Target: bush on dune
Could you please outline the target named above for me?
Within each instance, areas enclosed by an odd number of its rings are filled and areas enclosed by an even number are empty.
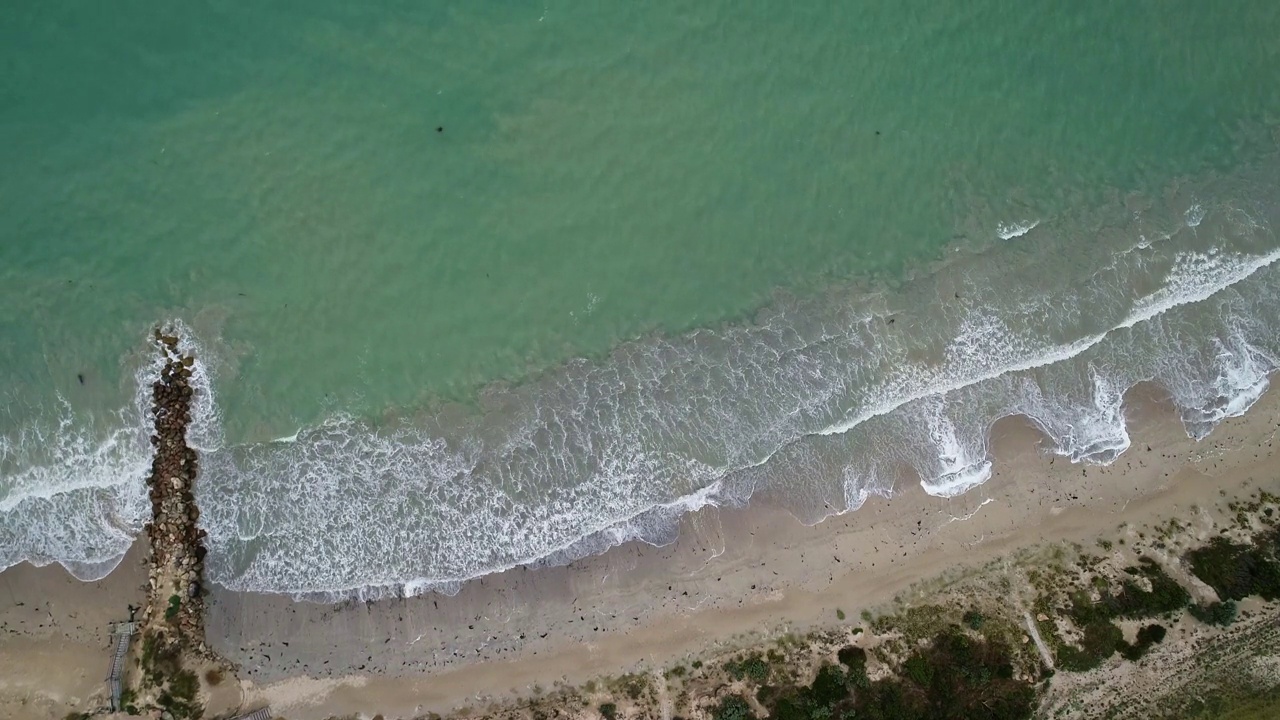
[[[1280,564],[1273,557],[1268,546],[1269,536],[1264,534],[1259,537],[1262,542],[1259,547],[1234,543],[1222,537],[1216,537],[1207,545],[1188,552],[1186,558],[1193,574],[1215,590],[1221,600],[1241,600],[1251,595],[1258,595],[1269,602],[1280,598]]]
[[[1228,600],[1221,602],[1213,602],[1206,605],[1196,605],[1191,607],[1190,613],[1194,618],[1207,625],[1226,627],[1232,624],[1237,617],[1238,609],[1234,600]]]
[[[865,651],[855,647],[846,647],[838,653],[839,665],[823,665],[810,685],[784,689],[763,687],[758,697],[775,720],[809,720],[848,717],[871,720],[892,720],[927,717],[952,718],[978,717],[1011,720],[1029,718],[1033,709],[1034,689],[1028,682],[1013,679],[1012,653],[1003,643],[967,637],[957,626],[937,634],[929,646],[914,653],[906,659],[896,676],[870,682],[867,675]]]
[[[723,698],[713,713],[714,720],[754,720],[755,716],[748,702],[739,695],[729,695]]]

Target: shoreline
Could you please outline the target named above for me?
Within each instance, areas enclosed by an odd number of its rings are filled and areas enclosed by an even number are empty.
[[[555,544],[538,543],[532,552],[513,554],[505,551],[511,548],[500,545],[502,538],[521,536],[537,536],[540,528],[555,524],[550,522],[490,523],[479,532],[472,534],[483,539],[481,543],[453,545],[447,531],[443,535],[436,532],[437,527],[449,528],[456,524],[456,517],[452,522],[422,525],[406,524],[405,518],[433,516],[434,508],[439,507],[453,508],[452,497],[447,501],[436,502],[433,497],[412,506],[418,511],[398,516],[395,504],[386,504],[379,506],[375,503],[364,507],[369,511],[364,517],[395,518],[400,522],[391,524],[394,530],[392,539],[403,546],[425,535],[430,535],[432,539],[439,541],[434,545],[428,543],[427,547],[442,547],[446,549],[426,563],[419,560],[415,563],[388,566],[388,571],[382,574],[357,572],[335,573],[333,577],[324,577],[328,569],[346,567],[362,568],[379,567],[379,559],[394,555],[386,552],[386,548],[380,544],[371,550],[373,543],[359,543],[362,534],[367,537],[370,533],[362,533],[360,527],[348,524],[354,528],[345,543],[307,544],[311,539],[323,536],[333,529],[325,525],[325,508],[308,507],[311,513],[282,513],[276,516],[281,518],[278,536],[289,541],[276,544],[259,542],[255,543],[240,537],[235,527],[236,519],[233,513],[227,521],[227,512],[234,513],[245,496],[259,495],[271,499],[260,508],[266,512],[271,512],[271,502],[278,502],[282,498],[289,502],[303,504],[308,502],[308,494],[288,495],[291,489],[301,487],[305,479],[290,473],[290,467],[297,465],[297,458],[268,453],[269,457],[255,458],[263,463],[253,471],[238,472],[243,469],[232,459],[225,467],[233,468],[236,472],[225,472],[221,477],[222,483],[231,488],[227,495],[218,498],[224,502],[210,503],[223,512],[219,514],[224,519],[216,527],[210,526],[214,541],[222,544],[215,558],[223,559],[232,557],[239,558],[258,556],[270,561],[255,564],[241,560],[228,566],[217,567],[224,581],[242,588],[241,592],[255,592],[243,589],[251,587],[270,592],[286,592],[321,601],[338,601],[345,597],[379,599],[395,597],[400,589],[407,585],[414,587],[443,587],[447,593],[458,585],[469,583],[507,571],[499,568],[513,569],[510,563],[527,561],[537,564],[540,558],[561,557],[569,551],[590,544],[593,551],[600,548],[593,541],[634,522],[666,507],[681,505],[687,507],[697,505],[696,500],[706,493],[707,487],[701,480],[692,486],[702,488],[693,492],[688,492],[669,501],[646,498],[640,503],[627,505],[622,514],[611,514],[597,517],[607,517],[606,522],[612,525],[601,530],[589,531],[584,528],[599,526],[591,523],[584,523],[575,515],[571,530],[555,534]],[[1034,353],[1018,359],[992,364],[977,363],[970,367],[966,365],[966,372],[954,375],[952,365],[944,361],[947,352],[942,344],[935,347],[927,343],[920,347],[897,346],[904,338],[912,336],[902,328],[924,322],[936,324],[941,328],[953,319],[951,315],[958,312],[962,315],[972,314],[967,300],[956,307],[951,304],[953,299],[960,302],[962,296],[950,282],[938,277],[939,268],[923,270],[920,276],[910,278],[908,284],[912,286],[919,282],[921,292],[907,295],[919,295],[930,300],[927,304],[931,309],[935,306],[949,308],[936,318],[927,314],[921,314],[921,310],[903,298],[897,298],[901,302],[890,303],[874,294],[862,298],[863,311],[854,312],[855,306],[862,307],[856,302],[830,311],[840,313],[838,317],[841,321],[856,320],[853,324],[878,337],[883,334],[887,347],[892,346],[907,355],[900,356],[889,354],[880,359],[893,366],[900,360],[905,362],[910,360],[912,353],[921,353],[921,357],[929,356],[932,361],[937,361],[937,368],[941,368],[936,378],[932,373],[933,364],[929,363],[919,366],[931,380],[920,387],[910,387],[911,391],[898,395],[873,395],[881,400],[864,407],[858,402],[859,413],[853,416],[854,419],[830,420],[827,426],[805,427],[802,431],[797,427],[798,434],[780,435],[776,438],[771,437],[765,455],[750,455],[746,466],[739,464],[712,464],[716,474],[710,476],[728,484],[728,479],[741,475],[749,475],[749,470],[769,464],[774,455],[783,456],[790,448],[801,446],[808,447],[807,443],[831,435],[841,435],[863,424],[870,427],[877,418],[896,416],[904,408],[909,407],[923,399],[936,397],[940,398],[981,385],[999,377],[1024,373],[1042,367],[1050,367],[1087,360],[1090,367],[1094,367],[1097,357],[1085,355],[1104,343],[1117,331],[1127,331],[1145,323],[1161,318],[1181,307],[1213,304],[1212,298],[1220,295],[1234,287],[1248,282],[1280,257],[1280,250],[1275,250],[1261,255],[1240,251],[1229,242],[1214,250],[1221,250],[1224,258],[1229,256],[1231,262],[1225,264],[1229,271],[1223,271],[1220,267],[1212,275],[1211,281],[1202,286],[1193,285],[1184,287],[1185,282],[1160,285],[1160,291],[1142,297],[1143,302],[1131,307],[1117,324],[1103,327],[1097,334],[1083,336],[1069,343],[1065,341],[1045,344]],[[968,427],[983,427],[989,425],[991,417],[995,417],[995,413],[987,413],[979,416],[975,422],[968,423],[955,421],[955,426],[964,426],[963,438],[959,438],[955,428],[951,427],[954,419],[944,416],[940,421],[945,427],[941,427],[941,434],[945,437],[937,454],[954,457],[958,443],[960,455],[977,457],[983,449],[978,446],[990,434],[986,432],[968,433]],[[323,414],[310,419],[310,424],[292,425],[293,434],[287,438],[277,438],[267,441],[260,438],[245,441],[244,446],[264,447],[285,446],[292,444],[278,442],[283,439],[297,440],[300,435],[311,432],[318,432],[328,426],[330,422],[350,422],[357,438],[361,432],[370,431],[375,436],[379,427],[371,421],[364,427],[369,418],[358,414],[349,416],[342,412]],[[1064,415],[1047,413],[1052,419],[1046,418],[1046,413],[1039,413],[1041,422],[1045,428],[1057,427],[1056,435],[1063,444],[1064,451],[1083,452],[1087,453],[1089,449],[1073,448],[1070,443],[1074,436],[1070,422],[1075,417],[1069,412]],[[418,411],[411,411],[408,407],[393,411],[387,409],[381,418],[388,422],[401,418],[414,417],[417,412],[427,415],[433,408],[438,409],[442,417],[457,416],[450,419],[464,419],[468,411],[460,405],[445,404],[441,406],[429,405],[421,406]],[[511,410],[518,399],[514,394],[510,397],[497,397],[496,388],[506,386],[500,383],[491,390],[484,390],[476,396],[477,407],[482,408],[485,414],[491,413],[500,416]],[[488,508],[499,505],[482,502],[471,505],[469,509],[472,513],[468,520],[479,516],[522,517],[527,508],[519,498],[505,506],[520,508],[521,512],[509,513],[489,513]],[[421,478],[412,475],[407,478],[408,482],[395,482],[407,479],[386,472],[387,468],[380,466],[371,471],[368,477],[378,477],[380,472],[389,478],[385,487],[392,488],[415,486]],[[471,435],[464,433],[456,438],[444,433],[432,433],[424,431],[424,435],[414,440],[428,439],[432,441],[439,440],[447,446],[449,441],[470,439]],[[1175,222],[1173,234],[1182,233],[1199,227],[1205,211],[1198,203],[1192,206],[1200,215],[1194,224],[1187,224],[1181,221]],[[830,493],[831,487],[816,486],[803,488],[806,492],[795,493],[797,497],[808,496],[812,492],[822,493],[834,505],[840,505],[839,501],[833,498],[840,492]],[[975,476],[976,465],[964,468],[960,473],[952,474],[944,473],[939,476],[939,480],[955,479],[955,475],[961,476],[962,480],[959,484],[964,486],[967,479]],[[792,508],[800,515],[810,520],[823,510],[816,503],[811,507]],[[625,354],[634,350],[640,346],[631,347],[629,343],[644,343],[646,338],[634,338],[621,344],[612,353]],[[1213,316],[1213,321],[1229,325],[1240,320],[1235,315],[1224,311]],[[212,403],[212,386],[206,379],[201,388],[201,393],[207,396],[209,408],[213,417],[217,414]],[[907,375],[895,381],[890,378],[880,378],[886,383],[885,387],[902,390],[902,382],[912,386]],[[867,473],[858,472],[865,469],[854,464],[843,469],[861,477],[878,477],[874,467]],[[251,476],[263,479],[280,479],[281,482],[258,485],[236,479]],[[975,340],[957,329],[956,333],[942,333],[953,341],[971,342]],[[467,486],[470,480],[485,481],[485,473],[473,477],[468,470],[464,470],[467,480],[455,483],[459,486]],[[687,341],[691,344],[697,332],[670,337],[671,342]],[[303,523],[293,524],[289,521],[295,517],[319,517],[319,521],[309,524]],[[1251,372],[1260,370],[1249,363],[1247,368],[1226,367],[1217,368],[1222,372],[1242,371],[1247,370]],[[1010,412],[1014,406],[1023,407],[1015,402],[1005,402],[1002,398],[998,412]],[[438,478],[427,476],[426,486],[431,486],[431,480],[446,485],[453,480],[445,475]],[[343,472],[339,464],[335,473],[323,475],[327,478],[342,478],[352,476],[350,472]],[[422,501],[425,496],[419,493],[394,498],[401,501],[407,500]],[[1132,377],[1165,377],[1158,372],[1145,369],[1137,372],[1144,373]],[[767,326],[767,321],[742,325],[743,330],[757,329]],[[819,406],[803,406],[793,410],[792,415],[820,408]],[[541,468],[541,476],[555,478],[556,474],[553,466],[549,469]],[[834,467],[836,471],[832,479],[838,482],[840,466],[837,462],[824,469],[829,471]],[[450,562],[438,562],[441,557],[448,559],[466,558],[465,562],[456,565]],[[1170,262],[1181,262],[1186,252],[1174,252]],[[915,467],[924,467],[939,460],[936,456],[928,459],[926,463],[914,462]],[[755,487],[761,492],[770,492],[768,483],[757,482]],[[340,551],[326,557],[325,549],[340,544]],[[1134,380],[1122,373],[1123,383],[1115,388],[1126,387]],[[1106,356],[1096,366],[1105,368],[1113,358]],[[996,347],[1003,349],[1000,343],[1015,337],[1016,333],[1006,338],[999,336]],[[205,366],[198,364],[194,367],[203,376],[209,371]],[[994,321],[1002,321],[999,312],[983,318]],[[183,324],[177,323],[185,337],[193,337]],[[970,260],[977,265],[985,251],[974,255]],[[287,571],[295,567],[304,569],[291,577]],[[848,434],[856,445],[859,438],[857,432]],[[948,256],[946,263],[959,262],[959,256],[953,257]],[[933,382],[946,375],[947,382],[940,385]],[[1218,210],[1231,210],[1231,205],[1224,202]],[[885,457],[885,465],[902,458]],[[209,451],[211,456],[216,454],[221,447],[210,445],[216,449]],[[583,366],[591,366],[593,361],[583,358]],[[590,508],[591,503],[580,504],[576,509]],[[1214,338],[1215,325],[1205,337]],[[875,447],[876,443],[860,443],[864,447]],[[647,431],[642,427],[632,429],[642,434]],[[554,447],[546,453],[551,457],[555,456]],[[356,562],[346,563],[343,559],[357,558]],[[956,401],[958,407],[964,405],[963,398]],[[659,534],[659,539],[666,540],[666,532]],[[1179,386],[1165,378],[1170,387]],[[994,338],[982,335],[983,342]],[[323,459],[330,462],[336,458],[327,456]],[[1189,354],[1195,351],[1189,344],[1187,350]],[[546,521],[547,517],[537,517],[536,521]],[[1168,349],[1161,345],[1158,351],[1163,352]],[[934,489],[945,492],[946,487],[939,487]],[[1142,223],[1155,222],[1151,219],[1144,219]],[[1171,245],[1168,249],[1172,252],[1178,248]],[[950,463],[942,462],[943,470]],[[744,484],[749,486],[754,481],[748,480]],[[905,321],[894,326],[895,320]],[[593,478],[602,473],[588,474]],[[439,423],[443,426],[449,426],[453,423]],[[858,455],[872,455],[861,451]],[[1240,354],[1227,351],[1226,355]],[[1113,407],[1108,403],[1108,414]],[[349,496],[344,493],[345,497],[356,497],[355,493]],[[1117,396],[1108,394],[1108,400]],[[273,553],[272,547],[281,548]],[[585,493],[578,497],[591,497]],[[761,311],[762,317],[770,314]],[[901,426],[889,429],[902,430]],[[1110,449],[1104,446],[1103,454]],[[1139,224],[1135,214],[1134,224]],[[936,292],[936,302],[931,299]],[[576,481],[580,479],[571,476],[571,480]],[[517,565],[513,568],[518,571],[521,566]],[[1108,381],[1117,379],[1108,376]],[[599,489],[595,485],[588,489]],[[938,353],[934,358],[930,353]],[[865,322],[865,328],[859,324]],[[1261,355],[1267,355],[1264,349]],[[874,311],[867,309],[874,306]],[[801,344],[801,348],[809,347]],[[118,545],[114,550],[119,551]],[[1015,393],[1013,397],[1020,397]],[[486,556],[491,560],[484,560]],[[1232,402],[1241,398],[1237,397]]]
[[[235,596],[240,609],[232,623],[221,595],[214,604],[210,626],[219,642],[233,625],[242,632],[216,648],[243,667],[247,693],[304,720],[358,712],[404,717],[531,696],[537,688],[579,684],[597,676],[659,668],[681,658],[733,648],[755,639],[829,626],[840,608],[850,614],[887,604],[914,584],[950,572],[959,564],[976,566],[1031,544],[1091,539],[1096,533],[1210,500],[1250,485],[1249,474],[1239,470],[1272,459],[1267,444],[1280,416],[1280,393],[1269,393],[1244,417],[1231,419],[1200,444],[1189,439],[1155,388],[1143,387],[1128,399],[1134,450],[1109,467],[1083,466],[1038,453],[1039,431],[1020,418],[998,422],[991,435],[996,467],[991,481],[967,494],[950,500],[928,496],[916,485],[889,499],[871,497],[861,509],[806,528],[780,508],[756,505],[740,510],[701,512],[685,519],[679,541],[668,547],[624,546],[561,568],[515,571],[474,583],[452,598],[430,596],[325,608],[264,596]],[[308,677],[265,662],[285,642],[296,661],[310,653],[322,670]],[[236,644],[252,636],[269,637],[259,648]],[[431,654],[414,646],[427,642],[439,643]],[[344,655],[356,659],[340,672]],[[1205,477],[1219,478],[1214,484],[1194,482]]]
[[[467,583],[458,594],[325,605],[210,588],[206,626],[210,648],[237,666],[243,709],[269,704],[277,715],[305,720],[355,713],[407,717],[529,697],[554,686],[579,684],[598,676],[652,670],[693,655],[722,652],[759,639],[832,626],[839,611],[852,615],[911,597],[917,584],[1039,544],[1084,541],[1118,526],[1175,514],[1254,487],[1256,471],[1278,467],[1271,443],[1280,419],[1280,393],[1267,393],[1245,416],[1230,419],[1199,444],[1188,438],[1157,387],[1142,386],[1125,398],[1132,448],[1109,467],[1078,465],[1038,450],[1042,434],[1025,418],[1006,418],[992,427],[993,478],[956,499],[932,497],[915,484],[889,499],[873,496],[858,510],[806,527],[785,511],[760,502],[739,510],[705,509],[682,520],[679,540],[661,549],[634,542],[560,568],[519,569]],[[20,566],[0,574],[11,595],[58,580],[82,585],[76,604],[105,616],[137,580],[137,563],[127,559],[91,592],[59,567]],[[94,661],[106,662],[105,628],[86,628],[77,638],[80,684],[49,689],[45,704],[82,700],[96,669]],[[45,637],[23,635],[0,644],[0,668],[19,668]],[[2,686],[0,710],[25,687],[21,680]]]

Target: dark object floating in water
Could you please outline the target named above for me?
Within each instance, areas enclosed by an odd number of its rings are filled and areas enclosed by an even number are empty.
[[[445,129],[441,126],[439,126],[435,129],[438,133],[442,133],[444,130]]]
[[[83,385],[85,384],[85,378],[83,374],[81,373],[77,373],[77,378],[80,384]]]

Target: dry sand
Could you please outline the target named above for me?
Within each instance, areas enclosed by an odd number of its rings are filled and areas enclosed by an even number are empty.
[[[109,670],[109,623],[128,620],[128,605],[138,606],[145,602],[143,586],[147,579],[142,543],[136,543],[113,573],[99,582],[81,583],[58,566],[38,568],[23,564],[0,573],[0,718],[63,718],[69,710],[104,705],[110,700],[105,680]]]
[[[1258,487],[1276,488],[1280,470],[1272,445],[1280,418],[1280,393],[1269,393],[1244,417],[1228,421],[1204,442],[1193,443],[1150,387],[1132,392],[1127,405],[1134,446],[1111,467],[1082,466],[1042,453],[1040,435],[1022,419],[1004,419],[992,429],[995,477],[959,499],[930,498],[915,485],[900,489],[892,499],[873,497],[858,511],[806,528],[783,511],[758,504],[744,510],[706,510],[686,519],[678,542],[664,549],[632,544],[563,568],[519,569],[470,583],[455,597],[438,596],[332,606],[295,602],[276,596],[216,592],[209,605],[208,635],[215,648],[241,667],[247,708],[269,702],[276,714],[301,720],[353,713],[402,717],[495,701],[597,676],[661,667],[683,657],[749,642],[749,638],[835,624],[837,607],[852,616],[913,592],[912,585],[963,566],[980,566],[1025,546],[1060,541],[1090,542],[1126,522],[1133,525],[1186,514]],[[136,561],[129,561],[103,583],[81,586],[57,569],[16,568],[0,575],[14,603],[47,592],[39,588],[72,586],[54,611],[94,617],[72,641],[24,624],[0,640],[0,715],[7,717],[62,717],[41,710],[86,694],[107,663],[105,620],[120,615],[138,581]],[[78,681],[52,681],[33,659],[70,642],[57,658]]]

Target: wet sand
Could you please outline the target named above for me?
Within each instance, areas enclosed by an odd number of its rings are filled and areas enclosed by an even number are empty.
[[[1272,444],[1280,419],[1280,394],[1270,392],[1245,417],[1228,420],[1204,442],[1192,442],[1153,388],[1132,391],[1126,405],[1134,446],[1110,467],[1081,466],[1041,452],[1041,435],[1022,418],[1008,418],[991,429],[996,475],[986,484],[954,500],[927,496],[916,484],[899,489],[892,499],[873,497],[859,510],[807,528],[780,509],[757,503],[743,510],[708,509],[685,519],[679,541],[662,549],[634,543],[562,568],[518,569],[467,584],[456,597],[435,595],[337,606],[294,602],[284,597],[216,591],[210,599],[206,633],[213,648],[240,666],[248,708],[268,702],[279,716],[307,719],[354,713],[400,718],[488,703],[602,675],[659,668],[683,657],[747,643],[751,638],[835,624],[837,608],[850,616],[912,594],[912,585],[966,567],[978,567],[1030,545],[1063,541],[1090,543],[1101,534],[1191,512],[1265,486],[1276,490],[1280,469]],[[74,594],[91,608],[121,601],[122,575],[137,567],[128,560],[96,590],[85,584]],[[51,640],[18,634],[0,640],[0,661],[10,668]],[[105,628],[80,638],[82,652],[97,642],[96,655],[80,662],[86,679],[106,672]],[[59,569],[16,568],[0,575],[3,587],[16,588],[17,578],[66,576]],[[0,686],[0,701],[9,702],[40,684],[37,678],[18,678]]]

